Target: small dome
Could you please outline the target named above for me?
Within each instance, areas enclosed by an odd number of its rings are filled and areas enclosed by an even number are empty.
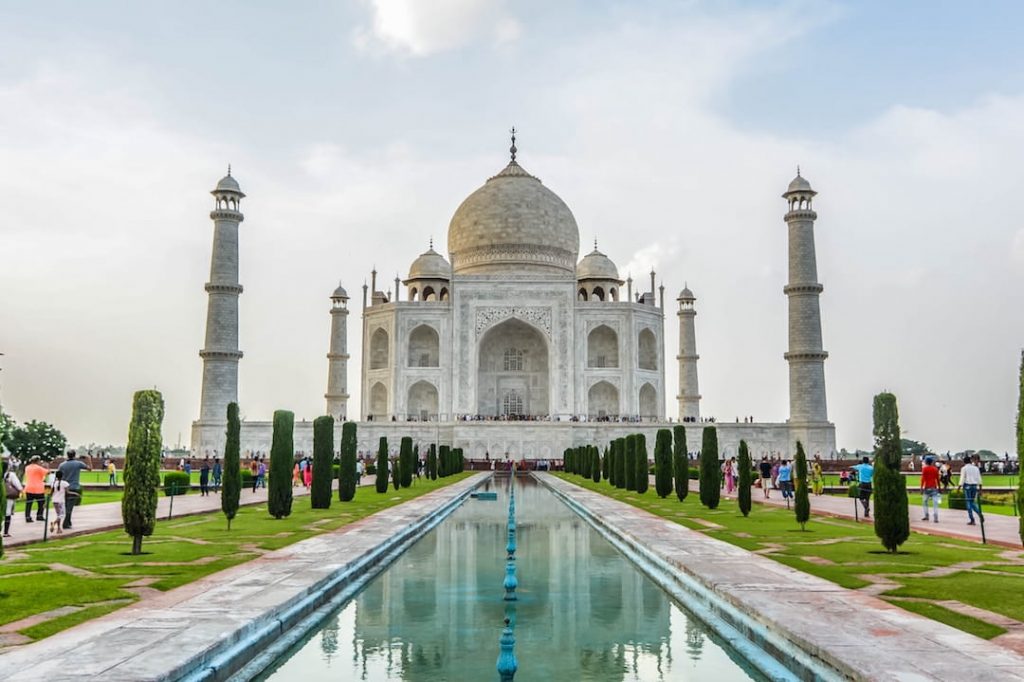
[[[334,291],[331,296],[332,299],[343,299],[347,300],[349,298],[345,289],[339,284],[339,285]]]
[[[797,176],[789,183],[786,194],[798,192],[809,193],[814,193],[814,192],[809,182],[803,177],[801,175],[798,168]]]
[[[598,251],[595,244],[594,250],[585,256],[578,264],[576,270],[578,280],[590,279],[613,280],[621,283],[616,265],[604,254]]]
[[[451,276],[451,267],[447,260],[441,255],[433,250],[432,245],[428,251],[417,257],[410,267],[408,278],[409,280],[418,279],[441,279],[448,280]]]
[[[684,286],[684,289],[681,291],[677,300],[693,301],[696,300],[694,295],[692,291],[687,287],[689,286]]]
[[[219,191],[229,191],[241,193],[239,183],[231,176],[230,172],[217,183],[216,189]]]

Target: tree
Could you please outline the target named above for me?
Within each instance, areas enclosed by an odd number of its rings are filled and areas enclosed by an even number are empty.
[[[292,474],[295,462],[294,457],[294,414],[286,410],[276,410],[273,416],[273,424],[267,504],[268,512],[277,520],[290,515],[292,502]]]
[[[748,446],[745,440],[741,440],[739,445],[738,454],[738,500],[739,508],[744,517],[748,516],[751,509],[752,462],[749,452]]]
[[[613,441],[615,448],[615,487],[621,489],[626,489],[626,473],[627,469],[626,456],[626,443],[625,438],[621,437]]]
[[[439,471],[438,475],[443,478],[449,475],[450,456],[449,458],[450,447],[446,445],[441,445],[439,448],[439,452],[438,465]]]
[[[873,478],[875,502],[874,530],[885,548],[894,554],[909,537],[909,511],[905,482],[900,471],[902,454],[896,397],[892,393],[884,392],[875,396],[873,404],[875,447],[875,469]]]
[[[34,455],[38,455],[42,460],[48,462],[62,455],[67,443],[65,436],[57,429],[49,423],[33,420],[19,426],[14,426],[6,439],[5,445],[12,455],[24,462]]]
[[[437,476],[437,459],[436,444],[431,444],[428,452],[426,466],[426,471],[427,477],[431,480],[436,480]]]
[[[400,469],[400,483],[402,487],[409,487],[412,485],[413,471],[413,450],[412,437],[401,437],[400,446],[399,461]]]
[[[376,475],[375,488],[378,493],[386,493],[389,485],[389,475],[388,443],[386,437],[380,436],[376,465]]]
[[[605,480],[611,482],[609,478],[611,469],[610,452],[611,452],[610,447],[605,445],[602,461],[602,475]]]
[[[1022,351],[1019,378],[1019,393],[1016,432],[1017,463],[1019,468],[1024,462],[1024,351]],[[1017,498],[1019,525],[1019,534],[1024,545],[1024,500],[1024,476],[1020,476],[1022,472],[1018,471],[1019,481],[1018,485]]]
[[[312,480],[310,492],[311,508],[316,509],[327,509],[331,507],[333,473],[332,468],[334,448],[334,419],[330,414],[313,419],[313,445]]]
[[[124,473],[124,490],[121,507],[124,530],[132,539],[132,555],[141,554],[143,537],[152,535],[155,527],[158,496],[160,458],[162,446],[161,427],[164,414],[164,403],[160,392],[155,390],[142,390],[134,393],[132,413],[125,456]]]
[[[240,498],[241,482],[240,457],[240,429],[239,408],[237,403],[231,402],[227,408],[227,425],[222,478],[221,502],[222,510],[227,520],[229,530],[238,510]]]
[[[340,501],[347,502],[354,498],[356,490],[357,427],[355,422],[345,422],[342,427],[338,479],[339,483],[338,492]]]
[[[402,481],[401,480],[401,470],[400,457],[396,456],[391,462],[391,474],[392,486],[395,491],[400,490]]]
[[[672,432],[667,429],[658,429],[656,436],[654,455],[656,492],[660,498],[664,498],[672,492],[673,481],[672,470]]]
[[[796,520],[801,526],[801,530],[805,530],[805,525],[810,517],[810,504],[808,490],[808,469],[805,451],[801,442],[797,441],[797,449],[795,461],[795,494],[794,505]]]
[[[597,446],[591,446],[593,462],[592,469],[592,480],[596,483],[600,483],[602,475],[602,460],[600,452]]]
[[[718,450],[717,430],[713,425],[703,428],[700,458],[699,492],[701,503],[710,509],[716,509],[719,503],[721,490],[721,474]]]
[[[674,485],[678,501],[684,501],[689,491],[689,462],[686,441],[686,433],[684,425],[678,424],[673,427],[673,465]]]
[[[635,439],[634,443],[636,463],[636,489],[639,494],[645,494],[649,487],[649,463],[645,437],[643,433],[635,434]]]
[[[631,434],[625,437],[625,486],[627,490],[636,491],[636,454],[635,435]]]

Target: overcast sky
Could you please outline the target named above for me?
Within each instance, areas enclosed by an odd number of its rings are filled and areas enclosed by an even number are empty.
[[[2,2],[0,10],[0,222],[4,259],[0,274],[0,399],[15,418],[52,421],[75,443],[124,443],[133,390],[157,386],[166,399],[165,442],[185,441],[198,408],[212,225],[210,191],[230,161],[243,190],[240,402],[248,419],[266,419],[278,407],[312,419],[324,410],[331,292],[340,279],[355,299],[350,324],[350,414],[358,411],[359,290],[374,263],[386,281],[404,273],[431,236],[444,247],[449,218],[462,199],[507,162],[507,128],[519,129],[519,161],[566,201],[577,217],[584,253],[594,237],[625,274],[641,279],[654,266],[671,302],[686,281],[698,297],[697,335],[703,413],[731,421],[737,414],[782,421],[787,415],[784,191],[798,163],[819,194],[817,232],[829,405],[840,447],[869,447],[872,395],[887,388],[898,395],[904,430],[941,451],[972,447],[1011,451],[1021,345],[1024,341],[1024,224],[1020,204],[1024,150],[1024,3],[988,2],[983,13],[963,2],[662,2],[447,0],[387,0],[295,2]],[[668,414],[675,415],[677,318],[666,319]]]

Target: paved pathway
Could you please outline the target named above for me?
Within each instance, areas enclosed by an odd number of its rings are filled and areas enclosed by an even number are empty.
[[[826,662],[850,678],[869,680],[961,682],[965,680],[1001,682],[1024,681],[1024,657],[951,627],[914,614],[867,594],[850,590],[718,540],[599,493],[592,492],[544,473],[534,475],[580,504],[599,525],[671,566],[670,579],[696,586],[686,600],[696,607],[707,607],[719,614],[728,612],[713,604],[724,602],[737,611],[736,626],[780,634],[790,643]],[[713,591],[714,601],[704,595]]]

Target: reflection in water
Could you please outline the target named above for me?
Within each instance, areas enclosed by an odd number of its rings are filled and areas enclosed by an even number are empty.
[[[518,600],[515,604],[516,653],[519,663],[517,682],[540,680],[650,681],[686,679],[747,680],[752,675],[712,638],[700,623],[679,609],[667,595],[546,489],[527,479],[518,479],[516,495]],[[495,666],[506,607],[503,597],[508,496],[506,479],[493,483],[499,493],[497,502],[470,500],[399,558],[353,600],[328,619],[322,629],[267,676],[277,682],[288,680],[388,680],[425,681],[498,680]]]

